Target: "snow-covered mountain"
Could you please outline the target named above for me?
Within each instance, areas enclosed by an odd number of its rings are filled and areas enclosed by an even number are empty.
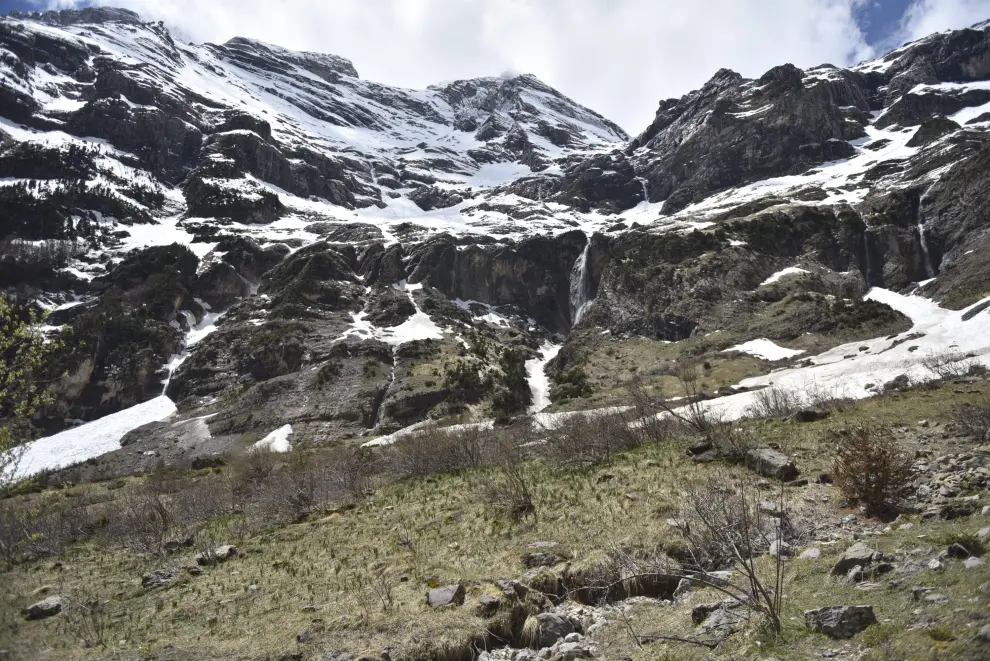
[[[931,36],[853,68],[779,66],[753,81],[724,68],[699,90],[660,103],[655,121],[637,138],[529,75],[456,81],[416,91],[364,81],[349,61],[335,55],[296,52],[240,37],[221,45],[180,43],[162,26],[120,9],[95,8],[0,18],[0,288],[53,311],[48,325],[72,338],[56,369],[56,403],[37,423],[52,432],[77,420],[101,420],[37,443],[33,470],[112,452],[88,470],[102,476],[139,469],[151,461],[207,463],[290,424],[294,443],[320,443],[403,428],[430,419],[470,422],[526,414],[553,402],[570,409],[621,403],[631,374],[661,382],[665,362],[683,356],[730,363],[747,388],[772,383],[776,358],[791,361],[787,385],[815,377],[865,397],[883,376],[923,379],[920,357],[926,350],[972,354],[958,359],[988,361],[986,298],[990,289],[990,23]],[[742,411],[746,398],[714,380],[727,410]],[[856,369],[814,367],[857,359]]]

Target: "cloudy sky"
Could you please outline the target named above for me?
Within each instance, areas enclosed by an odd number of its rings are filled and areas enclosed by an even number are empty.
[[[990,0],[279,0],[113,0],[96,2],[135,9],[149,20],[162,20],[187,42],[221,42],[234,36],[249,36],[295,49],[331,52],[351,59],[363,78],[417,89],[445,80],[515,72],[531,73],[620,124],[634,134],[649,124],[659,100],[694,90],[722,66],[756,77],[772,66],[786,62],[806,67],[826,62],[846,66],[933,31],[966,26],[990,18]],[[95,3],[91,0],[0,0],[0,11]]]

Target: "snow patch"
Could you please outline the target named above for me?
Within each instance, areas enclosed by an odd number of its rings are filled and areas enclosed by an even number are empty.
[[[546,364],[558,354],[562,346],[545,342],[540,349],[540,356],[525,362],[527,377],[533,400],[529,410],[532,413],[538,413],[549,407],[552,403],[549,396],[550,388],[550,380],[545,372]]]
[[[773,361],[784,360],[805,353],[805,351],[786,348],[778,345],[768,339],[755,339],[723,350],[723,353],[735,351],[752,355],[766,360]]]
[[[293,434],[293,429],[291,424],[287,424],[270,433],[261,440],[252,445],[248,452],[268,451],[278,453],[287,453],[291,451],[292,447],[288,437]]]
[[[161,421],[175,413],[176,407],[169,397],[161,396],[156,398],[71,429],[29,443],[16,469],[15,477],[27,477],[46,470],[52,470],[76,464],[120,448],[120,439],[129,432],[146,424]]]

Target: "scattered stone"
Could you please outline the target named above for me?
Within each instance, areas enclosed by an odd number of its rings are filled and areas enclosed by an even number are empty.
[[[580,633],[574,632],[564,637],[564,643],[577,643],[581,641],[583,637]]]
[[[196,554],[195,559],[198,565],[203,566],[209,566],[224,562],[239,555],[236,546],[229,545],[221,545]]]
[[[990,624],[983,626],[976,636],[977,640],[978,640],[984,643],[990,643]]]
[[[877,622],[872,606],[859,606],[848,605],[844,606],[830,606],[804,612],[806,626],[811,630],[823,633],[828,636],[835,639],[848,639]]]
[[[944,604],[949,603],[949,598],[942,594],[933,592],[930,592],[924,595],[923,600],[930,603],[939,604]]]
[[[794,488],[798,488],[808,486],[809,480],[805,478],[802,478],[797,480],[792,481],[785,484],[788,487]]]
[[[775,450],[767,448],[749,450],[746,455],[746,464],[749,469],[764,477],[769,477],[786,482],[795,480],[800,473],[792,461],[785,455]]]
[[[203,573],[203,569],[198,566],[190,566],[186,568],[187,573],[192,576],[198,576]]]
[[[987,562],[981,558],[974,557],[970,557],[963,560],[963,564],[964,568],[969,569],[973,569],[984,565]]]
[[[464,586],[459,584],[455,584],[436,588],[429,590],[426,596],[426,600],[428,605],[434,608],[440,608],[450,606],[458,606],[463,605],[466,592]]]
[[[880,559],[882,555],[872,549],[863,542],[857,542],[848,548],[840,559],[834,566],[831,572],[833,576],[838,576],[847,575],[851,569],[857,566],[866,567],[876,560]]]
[[[171,539],[166,541],[164,547],[168,553],[174,553],[184,548],[189,548],[193,546],[194,542],[194,536],[190,534],[184,537]]]
[[[152,572],[147,573],[142,576],[142,588],[149,590],[167,586],[177,580],[179,576],[179,569],[176,567],[164,567]]]
[[[578,659],[593,658],[593,653],[579,643],[575,642],[565,642],[552,649],[551,658],[555,661],[571,661]]]
[[[297,634],[296,638],[298,643],[303,644],[309,644],[313,642],[313,632],[308,629]]]
[[[51,617],[60,613],[63,607],[63,598],[58,595],[52,595],[25,608],[24,613],[27,620],[39,620]]]
[[[927,563],[927,569],[934,571],[940,571],[944,569],[944,565],[939,559],[934,558]]]
[[[983,539],[987,539],[990,535],[990,527],[980,529],[977,534],[978,538]]]
[[[820,558],[821,554],[820,549],[816,548],[809,548],[802,552],[798,557],[798,559],[805,560],[816,560]]]
[[[816,479],[816,484],[832,484],[833,481],[831,476],[827,473],[822,472],[824,473],[820,473]]]

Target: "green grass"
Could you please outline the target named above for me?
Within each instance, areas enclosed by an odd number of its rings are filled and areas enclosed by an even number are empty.
[[[484,475],[469,471],[382,485],[354,508],[321,512],[301,523],[259,531],[246,514],[212,522],[199,538],[201,547],[208,537],[237,544],[243,555],[162,590],[143,591],[140,576],[163,563],[120,548],[85,543],[72,546],[59,557],[32,560],[0,575],[0,649],[13,649],[25,659],[94,659],[150,656],[179,659],[265,659],[298,652],[305,659],[319,659],[328,648],[375,656],[388,645],[394,659],[434,658],[452,661],[492,623],[474,614],[480,595],[493,592],[492,579],[521,577],[526,570],[520,559],[530,541],[556,540],[572,559],[570,567],[593,564],[612,546],[647,549],[676,540],[665,520],[677,516],[686,485],[711,479],[713,467],[689,462],[678,442],[654,443],[617,455],[609,467],[574,472],[538,459],[526,465],[538,515],[514,523],[483,504]],[[778,640],[756,624],[715,650],[672,643],[634,644],[628,630],[692,636],[691,605],[722,598],[712,590],[695,590],[676,607],[641,602],[596,634],[603,653],[610,658],[658,659],[820,658],[822,649],[851,645],[874,659],[972,659],[973,633],[990,620],[990,566],[965,571],[959,561],[946,560],[947,571],[889,578],[882,589],[865,591],[828,576],[829,569],[852,539],[822,545],[819,561],[792,560],[786,566],[784,632]],[[961,451],[964,441],[939,439],[954,404],[979,398],[980,394],[956,394],[947,386],[854,403],[822,422],[800,425],[773,421],[750,423],[764,440],[791,449],[805,477],[829,468],[830,455],[822,440],[830,427],[880,419],[905,428],[898,434],[910,444],[919,441],[918,420],[929,419],[935,452]],[[892,528],[868,540],[889,554],[931,546],[934,552],[990,523],[983,517],[944,522],[908,517],[915,525],[909,529]],[[104,601],[106,648],[82,646],[86,622],[65,613],[42,622],[24,622],[19,609],[49,593]],[[872,604],[881,622],[845,644],[806,631],[802,622],[805,609],[842,603]],[[787,490],[789,508],[805,520],[827,523],[844,515],[840,494],[830,485]],[[63,496],[95,503],[123,497],[146,478],[130,478],[123,483],[79,485],[63,490]],[[469,587],[464,607],[436,612],[424,604],[427,588],[460,581]],[[920,584],[950,596],[948,606],[913,601],[911,589]],[[370,586],[381,575],[391,586],[393,605],[387,609]],[[181,477],[223,487],[224,472],[203,471]],[[192,548],[169,560],[183,566],[194,565]],[[296,634],[311,630],[313,643],[297,643]],[[729,466],[728,474],[756,480],[741,468]],[[932,626],[907,631],[929,618]]]

